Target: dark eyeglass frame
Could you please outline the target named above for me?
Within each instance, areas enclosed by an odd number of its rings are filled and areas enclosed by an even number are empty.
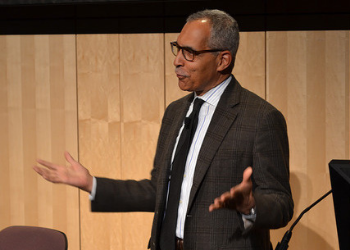
[[[178,44],[176,41],[172,41],[174,42],[170,42],[172,52],[176,57],[180,49],[182,52],[183,57],[184,55],[185,60],[190,61],[190,62],[194,61],[195,57],[196,56],[203,53],[216,52],[224,51],[224,49],[219,49],[201,50],[197,51],[192,49],[192,48],[187,47],[183,47],[179,45]],[[184,51],[186,51],[190,53],[191,54],[193,54],[193,58],[192,59],[188,59],[185,54]],[[176,48],[177,50],[177,51],[173,49]]]

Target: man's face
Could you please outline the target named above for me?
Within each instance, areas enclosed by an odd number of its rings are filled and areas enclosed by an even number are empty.
[[[195,91],[198,95],[202,95],[209,90],[219,84],[219,74],[217,70],[218,61],[216,53],[203,53],[196,56],[195,57],[194,61],[187,61],[180,50],[174,61],[174,65],[176,66],[175,72],[179,80],[178,83],[181,90],[188,91]],[[182,47],[187,47],[197,51],[210,49],[207,44],[210,34],[211,26],[207,20],[197,20],[188,23],[184,26],[177,40],[178,45]]]

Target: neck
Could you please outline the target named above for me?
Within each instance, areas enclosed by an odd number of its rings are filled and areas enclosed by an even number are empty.
[[[201,96],[208,92],[210,90],[214,88],[223,82],[232,75],[230,74],[221,74],[212,85],[208,88],[200,91],[196,91],[196,95],[199,96]]]

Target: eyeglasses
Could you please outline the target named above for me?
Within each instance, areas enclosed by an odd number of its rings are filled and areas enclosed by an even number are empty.
[[[224,51],[223,49],[219,49],[203,50],[197,51],[192,49],[188,47],[185,47],[179,46],[177,42],[175,40],[174,42],[170,42],[172,52],[176,57],[181,49],[184,58],[188,61],[194,61],[195,57],[196,56],[203,53],[214,52]]]

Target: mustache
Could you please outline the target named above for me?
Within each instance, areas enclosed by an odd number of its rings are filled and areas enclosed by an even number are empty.
[[[175,71],[176,74],[179,75],[187,77],[189,76],[185,71],[179,68],[176,68]]]

